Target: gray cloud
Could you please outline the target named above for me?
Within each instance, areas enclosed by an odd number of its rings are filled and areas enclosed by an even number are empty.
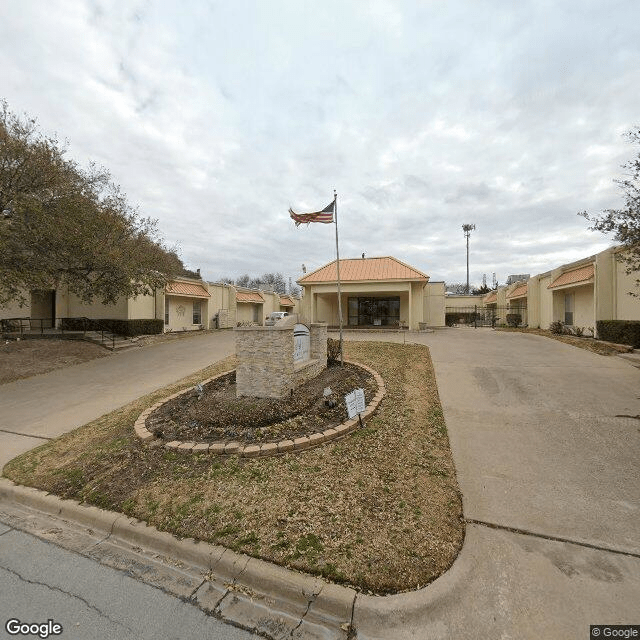
[[[286,209],[317,210],[339,192],[341,255],[394,255],[439,279],[461,281],[466,271],[462,223],[477,224],[471,240],[471,280],[496,272],[502,282],[509,273],[534,272],[590,254],[608,244],[605,237],[589,232],[578,211],[620,206],[621,200],[613,180],[620,175],[620,165],[635,152],[621,135],[638,121],[636,89],[640,82],[640,49],[635,31],[640,9],[635,0],[624,0],[614,7],[594,0],[581,3],[517,3],[461,1],[443,4],[374,1],[365,5],[329,1],[320,7],[284,0],[270,2],[192,3],[187,11],[170,3],[137,3],[126,8],[94,1],[73,5],[57,0],[44,12],[35,0],[4,8],[4,36],[0,48],[4,95],[13,109],[36,115],[44,128],[70,140],[70,155],[83,162],[94,159],[105,165],[142,213],[157,218],[168,243],[179,242],[186,262],[210,277],[277,270],[298,278],[302,262],[311,270],[334,258],[335,232],[328,224],[295,229]]]

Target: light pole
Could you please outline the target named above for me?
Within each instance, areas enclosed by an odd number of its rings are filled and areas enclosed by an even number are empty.
[[[466,263],[467,269],[466,276],[467,274],[466,283],[466,294],[469,295],[469,240],[471,232],[476,229],[475,224],[463,224],[462,227],[464,234],[466,238]]]

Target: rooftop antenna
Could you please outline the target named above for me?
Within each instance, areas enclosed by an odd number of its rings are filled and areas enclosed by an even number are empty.
[[[307,271],[306,266],[305,264],[302,264],[302,272],[306,274]]]
[[[471,232],[476,229],[475,224],[463,224],[462,227],[464,234],[466,238],[466,254],[467,262],[466,293],[469,294],[469,239]]]

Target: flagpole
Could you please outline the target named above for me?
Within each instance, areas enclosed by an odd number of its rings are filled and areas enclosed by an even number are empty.
[[[338,234],[337,198],[336,190],[334,188],[334,211],[335,223],[336,245],[336,258],[337,281],[338,303],[339,327],[340,364],[344,367],[343,352],[343,325],[342,314],[341,295],[340,272],[340,261],[339,257]]]

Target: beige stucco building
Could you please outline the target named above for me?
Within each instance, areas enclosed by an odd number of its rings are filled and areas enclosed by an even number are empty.
[[[340,261],[343,327],[405,327],[414,330],[426,327],[444,327],[446,314],[460,310],[461,317],[470,310],[484,307],[498,324],[506,323],[509,314],[520,315],[520,324],[546,329],[556,320],[571,326],[595,329],[597,320],[640,320],[640,298],[628,295],[635,287],[636,274],[628,275],[619,248],[613,247],[602,252],[497,289],[484,296],[446,295],[444,282],[432,282],[425,273],[393,257],[344,259]],[[185,331],[212,328],[228,328],[246,324],[263,325],[266,317],[273,311],[297,312],[306,323],[325,322],[330,326],[338,326],[337,281],[336,262],[333,261],[299,279],[304,295],[301,299],[268,291],[246,289],[223,283],[207,282],[201,278],[180,277],[153,294],[118,300],[116,304],[84,303],[64,287],[48,291],[34,291],[29,294],[26,306],[10,305],[0,309],[0,318],[27,318],[33,320],[35,328],[59,325],[60,319],[83,317],[94,319],[163,319],[165,331]]]
[[[571,263],[565,264],[545,272],[507,286],[502,286],[483,297],[483,306],[507,313],[519,313],[523,318],[522,322],[533,328],[548,329],[552,322],[559,321],[568,326],[584,328],[586,333],[596,330],[596,320],[640,320],[640,298],[628,294],[638,290],[635,286],[636,275],[626,273],[626,264],[620,259],[624,250],[617,247],[611,247],[602,252]]]
[[[529,326],[547,329],[553,321],[560,321],[569,326],[595,328],[597,320],[640,320],[640,298],[629,295],[629,292],[638,291],[635,286],[636,276],[626,274],[626,264],[620,260],[622,252],[620,248],[612,247],[600,253],[532,277],[527,283],[527,301],[529,317]]]
[[[147,319],[163,319],[164,332],[189,331],[213,328],[229,328],[248,323],[263,324],[265,316],[274,311],[295,312],[299,301],[296,297],[254,290],[240,289],[225,283],[207,282],[200,278],[180,277],[170,282],[163,290],[158,290],[151,294],[128,298],[120,298],[114,305],[105,305],[97,301],[87,304],[63,286],[53,290],[29,292],[26,305],[11,304],[0,309],[0,319],[23,318],[30,322],[33,329],[48,328],[59,326],[63,318],[78,318],[124,320]]]
[[[344,327],[406,327],[417,331],[422,325],[444,326],[444,282],[429,283],[429,276],[391,256],[385,257],[346,259],[340,259],[340,277],[342,321]],[[305,291],[298,311],[307,322],[325,322],[330,326],[338,326],[337,265],[334,261],[298,279],[298,283]]]

